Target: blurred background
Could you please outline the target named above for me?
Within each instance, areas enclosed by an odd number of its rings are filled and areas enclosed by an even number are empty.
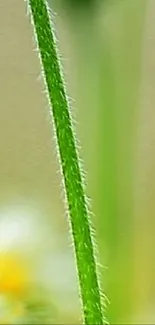
[[[155,0],[49,0],[65,77],[73,114],[77,122],[76,127],[77,135],[81,145],[81,154],[87,174],[88,194],[92,201],[93,217],[99,248],[100,261],[103,266],[101,273],[103,288],[109,300],[106,313],[110,324],[155,324],[155,260],[154,256],[155,234],[155,181],[155,113],[154,109],[155,101],[154,87],[155,81]],[[51,119],[42,79],[30,20],[27,15],[26,2],[19,0],[0,0],[0,92],[1,104],[0,127],[0,311],[0,322],[8,324],[18,323],[35,324],[43,323],[64,324],[80,324],[81,319],[76,272],[67,217],[65,212],[63,194]]]

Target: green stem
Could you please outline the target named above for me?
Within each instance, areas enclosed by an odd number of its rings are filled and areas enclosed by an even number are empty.
[[[72,233],[79,279],[81,298],[83,309],[83,321],[87,324],[104,324],[104,319],[102,313],[101,295],[93,246],[93,242],[91,232],[87,202],[84,190],[75,140],[69,107],[65,88],[58,57],[53,29],[50,22],[50,18],[48,6],[46,0],[28,0],[29,7],[37,41],[39,54],[41,59],[43,72],[44,76],[51,108],[55,130],[58,149],[64,184],[65,191],[67,199]]]

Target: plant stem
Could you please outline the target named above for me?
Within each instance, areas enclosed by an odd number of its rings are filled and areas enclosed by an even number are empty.
[[[55,39],[53,29],[51,25],[49,9],[46,0],[28,0],[29,7],[37,41],[38,48],[40,59],[41,57],[42,68],[50,104],[54,125],[60,162],[63,178],[65,191],[67,199],[69,214],[69,218],[73,240],[80,288],[82,307],[83,305],[83,321],[87,324],[103,324],[104,322],[102,311],[101,295],[93,246],[93,240],[92,238],[86,197],[83,184],[79,161],[70,112],[65,88],[57,52]]]

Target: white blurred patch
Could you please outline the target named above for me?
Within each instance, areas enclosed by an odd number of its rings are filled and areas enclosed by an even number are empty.
[[[65,313],[71,313],[69,312],[75,313],[73,312],[80,314],[80,303],[79,299],[78,286],[76,270],[76,266],[74,260],[73,254],[72,254],[71,250],[60,250],[60,249],[54,252],[47,251],[43,257],[40,265],[38,269],[39,272],[38,275],[39,278],[44,287],[51,291],[52,295],[54,295],[54,298],[57,303],[57,305],[61,306],[61,310]]]
[[[37,216],[37,214],[35,210],[31,210],[21,206],[11,206],[10,208],[4,209],[0,211],[0,250],[7,250],[19,248],[22,249],[28,249],[31,245],[31,248],[39,242],[41,236],[39,224],[39,216]]]

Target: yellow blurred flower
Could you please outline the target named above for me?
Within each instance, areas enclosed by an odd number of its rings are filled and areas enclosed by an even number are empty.
[[[16,254],[12,252],[0,252],[0,297],[2,298],[0,306],[0,324],[13,324],[18,318],[22,317],[25,311],[24,310],[22,302],[20,300],[24,295],[27,291],[29,282],[28,272],[27,268],[26,263],[24,263],[22,258],[21,258]]]
[[[26,290],[28,285],[28,271],[26,266],[22,259],[21,259],[15,254],[11,252],[10,253],[6,252],[8,253],[0,253],[0,294],[19,295],[23,294]]]

